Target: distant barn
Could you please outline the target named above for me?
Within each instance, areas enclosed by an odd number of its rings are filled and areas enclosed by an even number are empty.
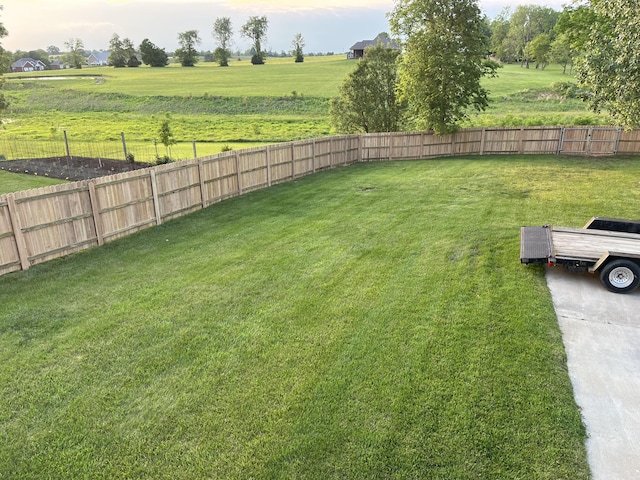
[[[385,33],[381,33],[373,40],[365,40],[358,42],[351,47],[349,52],[347,56],[350,59],[359,59],[364,57],[366,48],[378,46],[376,45],[380,44],[387,48],[391,48],[396,50],[400,49],[399,48],[398,44],[394,41]]]

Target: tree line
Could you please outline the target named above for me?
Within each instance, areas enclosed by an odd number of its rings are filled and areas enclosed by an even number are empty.
[[[293,38],[290,52],[277,53],[265,50],[264,45],[267,35],[269,21],[266,16],[252,16],[240,27],[240,35],[251,41],[251,48],[244,52],[231,50],[234,31],[230,17],[221,17],[216,19],[211,32],[217,46],[213,52],[200,52],[197,47],[202,43],[199,31],[193,29],[178,33],[177,38],[179,46],[172,55],[146,38],[136,47],[129,38],[122,38],[115,32],[110,39],[108,50],[110,54],[108,61],[109,65],[119,68],[126,67],[137,67],[143,64],[153,67],[162,67],[167,66],[171,55],[184,67],[194,66],[203,55],[206,61],[215,61],[221,66],[228,66],[232,55],[250,54],[253,65],[265,64],[267,56],[292,56],[295,62],[303,62],[305,42],[301,33],[296,33]],[[57,46],[49,46],[46,50],[18,51],[12,54],[2,51],[4,59],[5,68],[18,59],[26,57],[39,60],[49,68],[52,57],[59,57],[67,64],[75,68],[81,68],[86,58],[92,53],[85,50],[83,41],[78,38],[71,38],[64,43],[65,49],[64,53]]]
[[[515,10],[505,9],[491,22],[482,15],[477,0],[402,0],[389,15],[392,32],[400,44],[399,51],[380,45],[370,48],[341,86],[339,96],[331,100],[331,120],[337,130],[344,133],[394,131],[413,129],[433,129],[438,135],[455,131],[459,123],[473,112],[483,111],[488,105],[488,92],[480,85],[483,77],[496,75],[502,62],[519,62],[524,69],[532,64],[543,69],[551,60],[560,64],[571,73],[574,64],[579,87],[584,91],[583,98],[595,112],[606,110],[617,124],[630,128],[640,127],[640,69],[638,65],[638,49],[640,45],[640,30],[637,26],[638,0],[575,0],[561,12],[535,5],[519,5]]]

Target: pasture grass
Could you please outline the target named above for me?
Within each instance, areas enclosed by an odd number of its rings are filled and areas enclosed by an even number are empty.
[[[412,478],[435,479],[492,478],[589,479],[584,443],[585,431],[572,394],[561,336],[542,269],[519,264],[519,226],[549,223],[578,227],[593,215],[634,218],[640,197],[638,157],[578,158],[533,155],[457,158],[423,161],[362,164],[309,176],[230,200],[107,245],[0,278],[0,478]]]
[[[161,120],[168,111],[172,114],[175,137],[182,142],[198,141],[217,144],[219,148],[228,143],[273,143],[324,136],[335,133],[330,125],[329,99],[338,95],[339,87],[357,62],[337,56],[311,57],[300,65],[283,58],[257,67],[245,62],[233,62],[230,68],[222,68],[212,64],[200,64],[192,68],[173,67],[161,68],[115,69],[110,67],[94,68],[64,73],[66,80],[36,80],[52,72],[41,72],[25,78],[23,74],[7,74],[6,94],[11,103],[0,138],[33,140],[35,149],[44,141],[61,137],[63,130],[80,140],[99,142],[117,140],[123,131],[128,138],[149,142],[156,136]],[[518,65],[504,65],[497,78],[484,78],[483,85],[489,90],[491,103],[486,112],[474,113],[461,126],[468,127],[609,124],[608,116],[591,113],[580,99],[564,97],[554,85],[574,81],[573,77],[564,74],[558,65],[550,65],[545,70],[522,68]]]

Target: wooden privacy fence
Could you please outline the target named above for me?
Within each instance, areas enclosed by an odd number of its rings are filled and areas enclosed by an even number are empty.
[[[466,129],[450,135],[438,136],[428,132],[387,133],[343,136],[293,142],[228,152],[95,179],[0,195],[0,275],[19,270],[25,270],[36,264],[104,243],[208,206],[225,199],[312,173],[361,161],[384,161],[404,159],[419,159],[459,155],[551,153],[593,154],[640,153],[640,130],[625,132],[620,129],[600,127],[569,128],[557,127]]]

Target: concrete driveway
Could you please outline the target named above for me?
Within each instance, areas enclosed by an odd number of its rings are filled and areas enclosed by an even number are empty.
[[[559,267],[547,268],[546,277],[562,333],[568,360],[568,367],[576,402],[582,410],[583,419],[589,437],[586,443],[589,462],[594,480],[625,480],[640,479],[640,289],[626,295],[611,293],[601,285],[597,276],[570,273]]]

